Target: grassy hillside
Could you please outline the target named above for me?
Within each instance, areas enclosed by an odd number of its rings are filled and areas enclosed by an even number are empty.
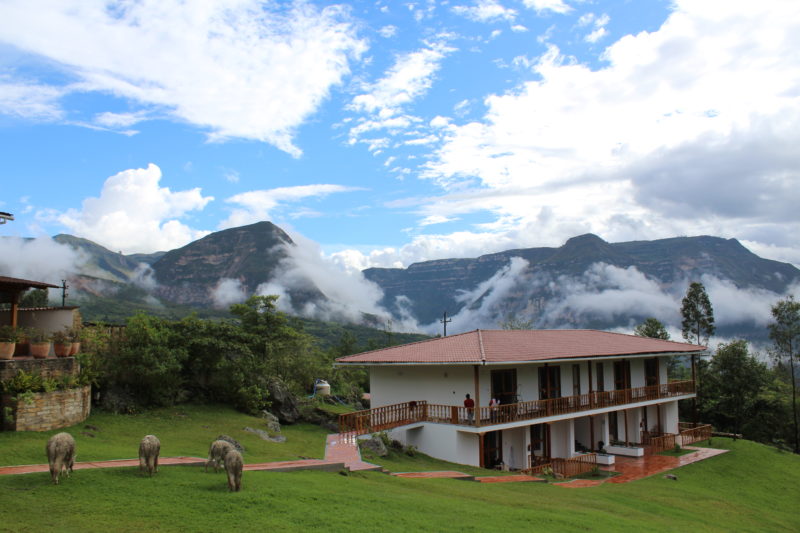
[[[203,473],[201,467],[164,467],[152,479],[139,476],[135,468],[78,471],[58,486],[50,485],[47,473],[0,477],[4,505],[0,506],[0,529],[11,531],[225,531],[229,530],[324,531],[693,531],[798,531],[800,522],[796,509],[799,498],[800,458],[751,442],[714,439],[713,445],[730,449],[730,453],[676,470],[678,482],[658,476],[627,484],[608,484],[586,489],[569,489],[547,484],[481,484],[461,481],[400,479],[377,473],[347,474],[315,472],[276,473],[245,472],[242,493],[228,493],[223,474]],[[70,430],[77,438],[79,460],[135,456],[137,440],[150,431],[161,436],[164,455],[204,455],[209,439],[225,432],[246,444],[246,462],[322,455],[324,431],[310,426],[286,427],[287,443],[270,444],[240,430],[246,425],[257,428],[260,420],[220,408],[187,407],[134,416],[93,415],[86,423],[100,427],[95,437],[82,436],[83,424]],[[4,452],[0,458],[2,464],[42,462],[44,443],[49,434],[0,434]],[[396,458],[393,467],[414,470],[421,460],[409,457],[407,464]],[[423,459],[425,466],[438,466],[434,460]]]

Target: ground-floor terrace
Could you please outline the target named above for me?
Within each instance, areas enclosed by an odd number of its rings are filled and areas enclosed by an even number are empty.
[[[603,450],[625,456],[640,456],[647,452],[667,449],[699,440],[706,433],[695,428],[681,427],[678,420],[678,400],[694,397],[694,381],[684,381],[650,386],[592,393],[567,397],[530,401],[490,407],[471,408],[433,404],[423,401],[410,401],[347,414],[340,417],[340,430],[345,433],[364,434],[387,430],[391,437],[434,457],[459,463],[490,468],[497,467],[517,470],[536,469],[545,465],[554,465],[568,474],[576,468],[586,470],[598,463],[607,464],[608,458],[596,455]]]

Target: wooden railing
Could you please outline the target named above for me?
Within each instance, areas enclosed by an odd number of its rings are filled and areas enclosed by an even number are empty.
[[[681,445],[684,446],[709,439],[712,435],[712,426],[708,424],[697,425],[690,423],[680,422],[679,427],[681,439]]]
[[[667,450],[675,449],[676,439],[677,435],[669,433],[662,433],[643,431],[641,437],[641,443],[646,446],[648,446],[648,453],[658,453]]]
[[[339,415],[339,423],[340,433],[346,433],[365,434],[390,429],[415,422],[428,420],[427,412],[428,406],[426,401],[412,401],[399,404],[394,404],[386,406]]]
[[[596,391],[582,395],[543,400],[535,400],[490,407],[486,406],[469,409],[462,406],[431,404],[424,401],[396,404],[340,415],[339,422],[341,432],[355,432],[361,434],[384,430],[415,422],[434,422],[464,425],[487,426],[573,413],[595,409],[613,407],[633,403],[672,397],[694,393],[695,385],[693,381],[680,381],[671,383],[627,389],[601,392]]]
[[[546,473],[549,468],[555,476],[572,477],[591,472],[597,465],[597,457],[595,453],[579,455],[571,458],[553,458],[529,457],[529,467],[523,471],[530,475]]]

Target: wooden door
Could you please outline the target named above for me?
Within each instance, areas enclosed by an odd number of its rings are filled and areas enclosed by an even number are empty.
[[[485,434],[484,437],[484,450],[483,464],[485,468],[493,468],[502,464],[503,460],[502,455],[502,431],[493,431]]]
[[[491,397],[496,399],[502,404],[510,404],[518,402],[517,393],[517,378],[516,369],[504,369],[500,370],[491,370]]]
[[[550,366],[546,365],[538,368],[539,378],[539,399],[552,399],[561,397],[561,386],[560,367],[556,366]]]

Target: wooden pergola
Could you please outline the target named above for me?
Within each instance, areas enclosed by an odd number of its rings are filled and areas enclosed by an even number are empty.
[[[10,325],[17,328],[18,322],[18,314],[19,302],[22,294],[26,291],[33,288],[36,289],[59,288],[59,286],[44,282],[8,277],[0,276],[0,303],[11,303],[11,316]]]

